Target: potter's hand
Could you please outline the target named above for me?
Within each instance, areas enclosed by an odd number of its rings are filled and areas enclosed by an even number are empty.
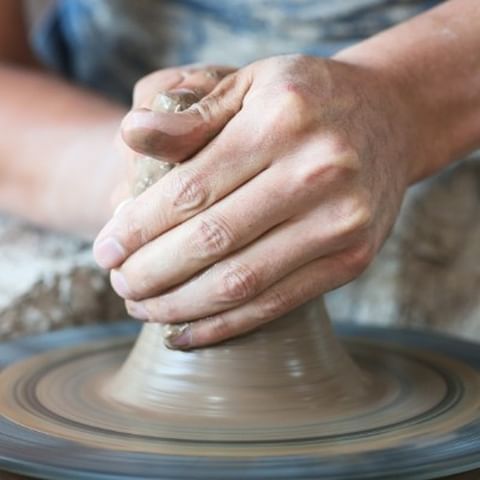
[[[137,110],[130,113],[123,124],[123,137],[128,146],[140,153],[164,159],[182,160],[195,153],[127,206],[104,227],[96,242],[97,259],[105,268],[115,268],[110,276],[114,289],[127,300],[128,311],[137,318],[166,323],[190,322],[172,343],[185,348],[213,343],[243,333],[273,319],[316,296],[352,280],[364,270],[382,244],[394,223],[410,174],[416,150],[407,103],[392,82],[373,71],[337,61],[299,56],[282,56],[255,63],[225,77],[210,94],[185,112],[168,114]],[[166,121],[176,114],[175,122]]]
[[[133,97],[133,108],[145,114],[139,118],[148,124],[153,101],[158,93],[167,91],[174,96],[178,94],[188,100],[201,98],[210,92],[225,76],[234,71],[231,67],[212,65],[204,65],[196,64],[159,70],[141,79],[135,86]],[[159,153],[158,158],[173,164],[186,158],[199,149],[208,137],[198,130],[188,128],[188,121],[167,114],[163,116],[156,114],[155,119],[157,128],[164,127],[164,134],[162,138],[162,145],[148,146],[147,153],[152,148]],[[115,143],[118,150],[125,162],[128,172],[128,176],[122,184],[118,185],[112,197],[113,203],[118,209],[131,199],[132,193],[136,195],[147,187],[152,179],[143,178],[139,177],[138,160],[145,156],[137,153],[124,142],[120,132]],[[141,142],[145,138],[141,125],[136,129],[132,130],[131,142],[135,145],[137,141]],[[108,265],[115,258],[106,259],[104,255],[111,256],[113,251],[103,248],[103,264]],[[162,110],[169,109],[174,105],[162,105]],[[144,145],[137,145],[139,152]],[[170,134],[176,142],[170,141]],[[141,132],[137,138],[135,132]]]

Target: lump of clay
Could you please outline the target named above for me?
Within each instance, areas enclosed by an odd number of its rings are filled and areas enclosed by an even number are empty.
[[[138,155],[135,160],[135,176],[131,188],[133,196],[138,196],[144,191],[156,182],[176,165],[165,162],[148,156]],[[188,108],[198,101],[198,96],[189,90],[181,90],[177,92],[164,92],[157,94],[152,103],[152,110],[156,112],[178,113]]]

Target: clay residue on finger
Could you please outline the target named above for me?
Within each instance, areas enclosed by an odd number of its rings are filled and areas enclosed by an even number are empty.
[[[143,155],[139,155],[135,157],[135,171],[134,180],[132,186],[132,193],[134,197],[138,196],[155,183],[176,165],[171,163],[170,163],[155,159],[155,158]]]
[[[135,158],[135,174],[132,186],[132,194],[136,197],[142,193],[155,183],[176,165],[175,164],[164,162],[148,156],[140,155]],[[181,89],[169,92],[162,92],[156,95],[152,102],[152,110],[156,112],[168,112],[175,113],[183,111],[199,100],[197,93],[186,89]]]
[[[175,324],[168,324],[163,327],[163,333],[164,343],[167,348],[172,349],[186,349],[189,347],[190,343],[189,339],[190,335],[189,334],[190,325],[187,321],[187,323]]]
[[[158,112],[176,113],[181,112],[187,109],[192,105],[200,100],[199,94],[190,89],[180,89],[175,91],[165,92],[161,92],[154,97],[151,107],[153,111]]]

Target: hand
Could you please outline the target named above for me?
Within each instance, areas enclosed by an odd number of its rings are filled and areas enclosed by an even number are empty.
[[[235,70],[231,67],[212,65],[201,65],[197,64],[159,70],[143,78],[136,84],[133,94],[133,107],[138,111],[144,112],[144,118],[148,118],[148,113],[157,94],[161,92],[178,93],[186,94],[195,98],[201,98],[207,94],[227,75]],[[168,123],[167,130],[173,137],[176,142],[172,142],[168,133],[164,132],[162,144],[154,147],[155,157],[164,161],[174,163],[185,159],[201,146],[196,137],[199,133],[195,128],[189,129],[184,119],[179,123],[176,115],[165,115],[164,119]],[[145,155],[137,153],[124,142],[120,131],[116,138],[115,144],[126,164],[128,173],[126,181],[118,185],[112,196],[112,203],[119,209],[132,199],[132,193],[136,194],[136,190],[140,183],[136,166],[136,160]],[[131,139],[133,145],[145,138],[141,127],[135,130]],[[136,145],[138,150],[142,151],[143,144]],[[149,156],[151,145],[146,151],[146,155]],[[138,139],[135,135],[136,130],[140,132]],[[171,144],[176,148],[170,149]]]
[[[282,315],[310,299],[352,280],[366,268],[384,241],[395,220],[418,153],[417,134],[412,127],[410,106],[393,81],[379,73],[338,61],[302,56],[283,56],[260,61],[228,75],[196,105],[183,113],[160,114],[134,109],[123,122],[123,138],[128,146],[140,153],[164,159],[174,152],[183,152],[174,160],[183,162],[125,208],[106,225],[97,238],[95,249],[98,263],[111,269],[112,286],[125,299],[129,312],[138,319],[182,325],[172,343],[181,349],[207,345],[244,333]],[[187,152],[184,144],[190,132],[194,133]]]

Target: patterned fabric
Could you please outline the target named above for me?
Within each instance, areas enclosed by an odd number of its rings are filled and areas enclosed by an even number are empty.
[[[226,64],[240,66],[260,58],[285,53],[301,52],[315,55],[328,56],[345,47],[415,15],[440,2],[431,0],[229,0],[224,2],[213,0],[58,0],[54,9],[36,32],[34,42],[38,53],[45,63],[77,81],[123,101],[128,101],[133,84],[143,75],[161,67],[197,62]]]

